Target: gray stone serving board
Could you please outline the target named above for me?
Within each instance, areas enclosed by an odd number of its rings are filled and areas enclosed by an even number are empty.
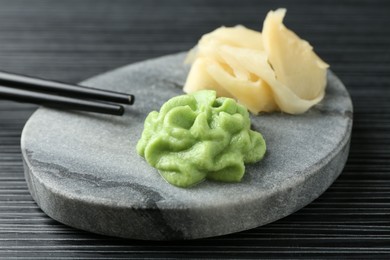
[[[304,114],[295,116],[279,113],[252,116],[252,127],[262,133],[266,140],[268,149],[265,157],[261,162],[247,166],[245,175],[241,183],[230,184],[207,181],[188,189],[179,188],[166,183],[154,168],[150,167],[136,152],[136,144],[142,132],[144,119],[150,111],[159,109],[161,105],[171,97],[182,94],[182,89],[188,70],[183,64],[184,54],[180,53],[127,66],[87,80],[83,84],[96,87],[132,93],[136,96],[136,104],[127,107],[123,117],[40,108],[33,114],[24,127],[21,143],[27,183],[33,198],[47,215],[67,225],[96,233],[127,238],[155,240],[192,239],[221,235],[249,229],[266,224],[284,217],[300,209],[315,199],[328,188],[341,172],[347,159],[352,125],[352,104],[348,93],[342,83],[332,72],[328,72],[328,84],[324,100]]]

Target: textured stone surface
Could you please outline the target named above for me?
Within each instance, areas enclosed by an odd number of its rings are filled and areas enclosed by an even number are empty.
[[[178,188],[167,183],[136,152],[135,148],[142,131],[144,118],[152,110],[157,110],[167,99],[180,94],[188,69],[183,66],[184,54],[177,54],[128,66],[93,78],[83,83],[91,86],[133,93],[136,97],[135,105],[127,107],[125,116],[119,117],[80,112],[62,111],[45,108],[38,109],[26,124],[23,131],[21,144],[25,166],[25,174],[31,194],[43,211],[56,220],[71,226],[97,233],[128,238],[161,240],[174,239],[189,239],[220,235],[248,229],[274,221],[290,214],[306,205],[319,196],[340,174],[347,159],[352,122],[352,105],[349,95],[342,84],[332,73],[328,73],[328,84],[325,100],[304,114],[297,116],[275,113],[252,117],[252,127],[262,133],[267,142],[267,154],[261,162],[246,167],[246,174],[240,184],[227,184],[208,181],[189,189]]]

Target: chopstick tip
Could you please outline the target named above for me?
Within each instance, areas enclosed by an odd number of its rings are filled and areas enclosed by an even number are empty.
[[[129,103],[130,105],[134,104],[135,98],[135,96],[133,95],[129,95],[128,100],[129,98]]]

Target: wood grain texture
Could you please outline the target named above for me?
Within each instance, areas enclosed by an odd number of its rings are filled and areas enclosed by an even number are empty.
[[[288,8],[287,25],[313,44],[317,52],[330,64],[333,71],[340,77],[347,87],[354,103],[354,121],[350,157],[340,178],[318,199],[297,213],[269,225],[232,235],[201,240],[176,242],[153,242],[126,240],[95,235],[67,227],[49,218],[36,206],[29,193],[24,179],[20,150],[20,134],[25,122],[36,107],[32,105],[0,101],[0,259],[67,259],[174,258],[192,257],[197,258],[332,258],[337,259],[341,257],[386,258],[390,256],[390,51],[390,2],[383,0],[277,1],[242,1],[170,0],[165,1],[83,0],[54,1],[46,0],[0,0],[0,69],[20,73],[71,82],[76,82],[125,64],[189,49],[195,44],[200,35],[222,25],[232,25],[240,23],[252,28],[261,28],[260,23],[268,10],[282,6]]]

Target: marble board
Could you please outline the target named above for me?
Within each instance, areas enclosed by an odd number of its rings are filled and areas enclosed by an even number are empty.
[[[189,67],[183,64],[185,53],[179,53],[126,66],[89,79],[81,83],[85,85],[135,94],[135,105],[126,107],[125,115],[121,117],[83,112],[57,110],[43,107],[38,109],[27,122],[22,133],[21,143],[26,179],[31,194],[36,202],[47,215],[60,222],[76,228],[96,233],[126,238],[150,240],[176,240],[201,238],[222,235],[254,228],[280,219],[300,209],[321,195],[341,173],[348,156],[353,114],[350,96],[340,80],[329,70],[325,99],[303,115],[294,116],[277,112],[252,117],[252,128],[261,132],[267,143],[267,154],[260,163],[246,165],[246,173],[241,183],[223,183],[208,181],[187,189],[179,188],[169,184],[136,153],[136,144],[142,132],[144,119],[150,111],[159,109],[161,105],[171,97],[182,94],[182,89]]]

